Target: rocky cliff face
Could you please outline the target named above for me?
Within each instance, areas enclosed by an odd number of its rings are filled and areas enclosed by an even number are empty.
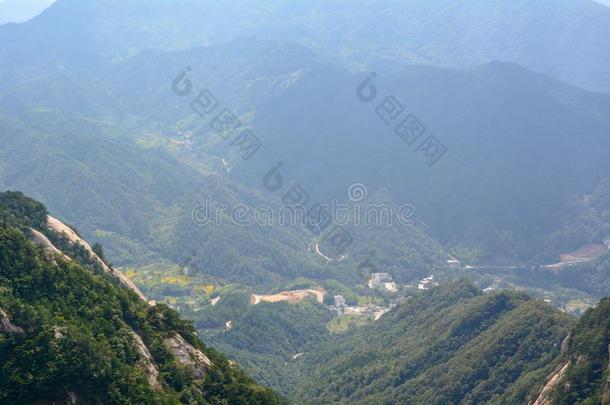
[[[131,290],[137,294],[139,298],[154,307],[154,302],[148,300],[137,286],[121,272],[113,268],[103,261],[93,250],[88,242],[81,237],[72,229],[56,218],[49,216],[47,224],[50,231],[64,236],[73,244],[83,247],[90,257],[94,261],[108,274],[118,279],[122,286]],[[180,334],[176,334],[164,341],[166,345],[178,362],[187,368],[194,379],[204,379],[213,364],[205,354],[191,345]],[[147,375],[150,385],[158,390],[161,386],[159,380],[159,371],[154,359],[144,341],[135,331],[130,330],[135,347],[140,357],[139,366]],[[30,229],[33,241],[44,249],[48,256],[58,256],[68,261],[73,260],[60,250],[42,233],[34,229]],[[0,328],[16,333],[23,331],[11,324],[4,312],[0,312]]]
[[[0,308],[0,332],[4,333],[15,334],[21,334],[25,331],[21,328],[12,324],[8,316],[5,311]]]
[[[202,352],[191,345],[181,336],[176,334],[165,341],[171,352],[182,365],[187,367],[193,378],[198,379],[204,379],[213,364],[209,358]]]
[[[30,231],[32,235],[33,241],[38,245],[43,248],[47,256],[46,256],[48,260],[53,260],[53,255],[58,255],[67,261],[71,261],[71,258],[63,253],[56,247],[53,244],[47,237],[47,236],[40,232],[34,229],[30,228]]]
[[[82,238],[73,230],[59,220],[51,216],[47,216],[47,222],[48,228],[52,231],[62,235],[66,236],[71,243],[82,246],[89,254],[92,260],[99,264],[106,273],[118,279],[120,283],[137,294],[142,300],[149,303],[149,305],[154,305],[154,301],[149,302],[145,296],[137,286],[127,277],[121,272],[107,265],[93,250],[88,242]],[[48,249],[54,250],[52,244]]]
[[[15,192],[0,192],[0,404],[135,403],[139,404],[180,403],[230,403],[279,404],[279,399],[272,391],[255,383],[245,373],[234,369],[224,357],[205,347],[197,337],[192,325],[167,306],[151,304],[137,287],[120,272],[108,265],[77,232],[49,215],[43,205]]]
[[[597,404],[610,404],[610,322],[610,298],[604,298],[594,307],[587,310],[578,321],[567,338],[563,341],[560,364],[548,378],[546,384],[542,387],[536,400],[532,405],[570,405],[578,403]]]
[[[608,364],[607,369],[606,371],[608,376],[607,377],[603,388],[602,397],[602,403],[605,404],[610,403],[610,343],[608,346]]]
[[[186,366],[194,379],[204,379],[213,365],[210,359],[202,352],[191,345],[180,334],[176,334],[164,341],[166,345],[179,363]],[[67,237],[70,242],[83,247],[94,261],[101,266],[106,273],[118,279],[123,286],[133,291],[144,301],[154,306],[154,302],[148,300],[136,285],[121,272],[109,266],[95,253],[88,242],[81,237],[72,229],[56,218],[48,216],[48,228],[52,231]],[[160,389],[159,376],[159,371],[149,350],[142,339],[135,331],[131,330],[134,344],[141,358],[139,365],[147,375],[151,386]],[[34,242],[41,246],[50,255],[58,255],[69,261],[73,260],[60,250],[43,234],[35,229],[31,229]],[[11,325],[7,318],[7,325]]]
[[[150,352],[148,348],[145,344],[143,340],[135,331],[131,330],[131,332],[134,342],[134,344],[140,356],[139,366],[144,371],[148,378],[149,384],[156,389],[160,389],[161,385],[159,381],[159,372],[158,368],[155,363],[154,359]]]
[[[540,393],[537,399],[533,403],[533,405],[551,405],[553,404],[551,396],[552,393],[561,382],[570,365],[570,361],[558,367],[560,368],[552,374],[543,388]]]
[[[543,387],[535,401],[529,403],[531,405],[552,405],[553,403],[551,396],[552,393],[562,381],[570,365],[570,361],[567,361],[560,364],[557,368],[548,378],[546,383]],[[562,342],[561,347],[561,354],[564,355],[568,354],[571,334],[568,334]]]

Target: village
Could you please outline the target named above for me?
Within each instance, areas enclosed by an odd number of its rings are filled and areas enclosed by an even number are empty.
[[[323,287],[313,287],[279,292],[271,294],[258,294],[250,293],[249,305],[257,305],[261,303],[299,302],[310,298],[334,313],[338,322],[344,325],[365,323],[378,320],[398,305],[406,303],[417,291],[425,291],[440,284],[433,273],[407,284],[399,284],[390,272],[381,270],[367,261],[369,271],[366,281],[361,285],[367,292],[360,291],[356,297],[351,291],[348,298],[337,292],[330,297]],[[590,261],[602,255],[610,249],[610,238],[604,238],[603,244],[587,245],[572,252],[562,254],[559,263],[540,266],[540,270],[556,271],[564,267]],[[202,310],[207,305],[216,306],[222,298],[217,294],[207,301],[203,297],[213,291],[213,286],[201,296],[184,300],[175,300],[165,302],[171,307],[178,310],[188,309],[196,313]],[[537,296],[546,302],[555,305],[565,312],[578,315],[592,305],[588,299],[576,297],[564,302],[561,298],[558,303],[555,296],[550,296],[544,291]],[[516,270],[524,267],[517,265],[507,266],[471,265],[465,264],[450,254],[446,260],[445,269],[452,271],[476,271],[480,275],[482,271],[501,270]],[[482,291],[487,294],[498,290],[519,288],[497,274],[493,279]],[[188,269],[184,268],[181,273],[175,276],[177,280],[188,276]],[[224,326],[224,330],[228,332],[233,328],[233,322],[229,319]]]

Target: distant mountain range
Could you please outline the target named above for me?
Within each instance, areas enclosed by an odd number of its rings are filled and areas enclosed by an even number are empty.
[[[545,302],[499,288],[522,289],[563,309],[569,304],[580,311],[610,293],[610,256],[603,244],[610,232],[610,8],[589,0],[429,0],[350,1],[344,0],[183,0],[60,0],[26,23],[0,25],[0,190],[21,190],[45,205],[13,192],[0,193],[0,360],[0,398],[0,403],[77,398],[92,402],[245,403],[277,403],[283,401],[200,341],[193,327],[164,305],[147,305],[140,295],[170,302],[194,320],[199,336],[235,357],[255,379],[300,402],[469,404],[476,403],[549,405],[609,401],[607,300],[577,321]],[[340,318],[316,301],[250,305],[252,295],[307,288],[326,289],[326,305],[339,293],[352,305],[383,304],[389,311],[376,321]],[[316,203],[342,205],[347,213],[342,228],[350,241],[345,250],[332,255],[332,240],[302,220],[280,224],[279,215],[296,193],[315,216]],[[214,363],[197,376],[181,365],[173,345]],[[365,287],[370,272],[391,272],[398,295]],[[60,219],[64,230],[97,244],[87,248],[48,228],[47,209]],[[580,248],[597,256],[572,266],[545,266]],[[379,210],[409,207],[408,224],[386,225]],[[419,292],[418,281],[433,274],[442,286]],[[256,207],[277,216],[266,224],[251,220]],[[259,147],[248,156],[242,137],[255,135]],[[128,292],[129,280],[109,262],[127,269],[138,285]],[[367,222],[366,208],[380,216]],[[239,222],[245,208],[250,223]]]
[[[226,248],[209,232],[236,233],[251,241],[266,240],[258,249],[246,249],[257,257],[248,266],[272,256],[297,259],[300,275],[334,274],[312,263],[307,251],[313,240],[301,230],[242,227],[202,227],[192,222],[191,210],[200,203],[202,192],[213,190],[219,203],[280,203],[281,193],[270,194],[261,187],[261,179],[278,160],[285,162],[283,174],[291,183],[300,183],[316,202],[345,201],[350,184],[365,183],[371,196],[380,193],[397,205],[409,203],[416,207],[417,228],[398,234],[387,228],[370,248],[382,248],[391,259],[402,256],[416,261],[405,267],[420,268],[426,257],[440,256],[440,245],[456,251],[472,263],[538,264],[556,261],[559,254],[589,243],[599,243],[610,231],[604,219],[610,208],[603,203],[593,210],[585,196],[608,189],[600,186],[607,180],[610,96],[588,92],[511,64],[493,63],[465,70],[418,67],[406,67],[399,73],[379,75],[374,83],[380,94],[370,105],[357,99],[355,91],[365,76],[352,74],[300,45],[244,38],[226,45],[172,52],[149,51],[86,71],[69,65],[39,77],[9,67],[1,71],[14,76],[0,100],[4,112],[6,166],[0,185],[29,192],[75,223],[89,236],[104,240],[111,252],[144,261],[155,255],[217,275],[230,263],[232,269],[243,268],[233,253],[227,256],[210,254]],[[191,110],[189,102],[172,94],[171,81],[186,65],[192,68],[190,80],[202,89],[207,87],[257,134],[265,146],[254,159],[246,161],[210,129],[209,123]],[[425,155],[401,140],[394,131],[379,115],[378,105],[392,94],[404,109],[400,119],[412,114],[448,148],[445,156],[433,167],[428,166]],[[251,283],[279,281],[274,270],[242,272],[252,274]],[[74,192],[89,196],[67,202],[60,185],[73,176]],[[195,134],[190,150],[176,146],[178,132]],[[401,247],[402,253],[392,252],[386,241]],[[277,265],[270,262],[260,267],[273,270]],[[21,175],[41,171],[40,177]],[[123,204],[108,203],[117,197]],[[224,158],[231,173],[220,162]],[[42,148],[40,158],[32,158]]]
[[[172,2],[135,0],[116,2],[104,0],[60,0],[39,17],[26,24],[0,29],[0,39],[15,56],[24,54],[38,45],[37,57],[47,68],[62,63],[91,66],[138,52],[145,48],[182,49],[193,46],[225,43],[243,36],[254,36],[264,39],[282,39],[307,45],[322,54],[338,60],[356,70],[379,70],[394,72],[409,64],[420,64],[465,67],[496,61],[516,63],[535,71],[541,72],[590,90],[610,92],[610,81],[607,74],[610,64],[608,52],[610,37],[610,9],[592,0],[543,0],[532,3],[524,0],[494,0],[481,3],[445,0],[430,2],[415,0],[394,0],[382,3],[365,0],[355,7],[347,0],[288,2],[284,0],[246,1],[228,0],[221,5],[208,1],[185,0],[177,8]]]
[[[204,135],[194,139],[194,152],[173,157],[191,168],[166,168],[183,172],[181,186],[171,185],[172,195],[182,197],[199,170],[222,172],[221,159],[228,151],[192,110],[169,90],[170,81],[187,66],[192,66],[195,85],[208,88],[257,132],[266,146],[255,161],[241,162],[236,154],[227,158],[232,173],[222,177],[256,188],[272,164],[284,158],[286,178],[304,183],[314,200],[343,200],[351,183],[366,183],[371,194],[387,190],[393,202],[415,204],[420,225],[433,238],[462,254],[464,260],[492,263],[549,263],[561,252],[601,240],[608,232],[602,220],[606,207],[592,211],[583,201],[604,181],[607,171],[608,96],[583,91],[509,63],[494,62],[461,70],[406,66],[411,63],[465,66],[499,60],[516,63],[595,90],[605,91],[610,55],[600,51],[609,37],[610,10],[589,1],[564,0],[524,3],[496,0],[480,5],[437,2],[366,3],[355,9],[338,0],[304,5],[279,1],[213,3],[193,1],[176,8],[167,2],[60,0],[37,18],[25,24],[0,27],[2,93],[0,105],[13,122],[22,121],[52,135],[46,138],[62,149],[66,145],[51,138],[68,128],[90,140],[93,133],[103,144],[110,135],[126,151],[134,141],[141,145],[161,140],[178,130]],[[410,150],[374,110],[387,95],[394,95],[404,108],[404,115],[411,113],[448,148],[447,155],[429,171],[424,158]],[[115,213],[112,220],[103,219],[113,208],[87,219],[81,217],[99,204],[68,211],[85,231],[119,240],[124,237],[157,252],[160,244],[151,244],[146,224],[138,207],[129,202],[130,212]],[[357,101],[356,88],[366,75],[350,72],[361,69],[379,70],[375,84],[381,93],[373,106]],[[342,9],[350,21],[360,21],[361,32],[339,24],[313,24],[331,18],[337,22]],[[4,179],[4,187],[21,188],[42,199],[41,189],[14,179]],[[450,15],[465,32],[436,31]],[[170,255],[179,263],[189,263],[193,254]],[[590,217],[585,226],[572,227],[575,218]],[[77,153],[90,141],[82,139],[71,151]],[[169,201],[145,211],[163,212]],[[156,182],[133,182],[136,190]],[[63,214],[63,207],[49,200],[49,205]],[[183,232],[188,220],[179,227],[161,227]],[[283,42],[263,39],[281,34]],[[44,182],[53,189],[59,178]],[[166,234],[162,246],[175,239]],[[121,186],[120,194],[133,192]],[[131,158],[139,160],[137,148]],[[155,151],[155,160],[165,153]],[[143,166],[134,162],[135,171]]]

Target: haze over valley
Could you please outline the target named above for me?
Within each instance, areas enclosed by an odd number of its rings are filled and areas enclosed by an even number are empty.
[[[0,4],[0,403],[148,403],[567,404],[610,404],[607,311],[610,281],[610,7],[590,0],[389,1],[183,0],[65,0],[18,3],[6,0]]]

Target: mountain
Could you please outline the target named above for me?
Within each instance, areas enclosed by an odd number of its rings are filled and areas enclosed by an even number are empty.
[[[509,63],[493,63],[462,70],[410,66],[381,71],[374,83],[380,94],[373,104],[362,103],[353,95],[364,77],[334,65],[343,62],[317,44],[313,33],[306,42],[299,37],[313,28],[306,18],[293,18],[290,23],[308,26],[279,42],[261,39],[265,30],[281,26],[301,6],[270,1],[266,8],[249,2],[229,3],[221,10],[201,1],[175,8],[164,2],[151,2],[138,13],[139,2],[75,1],[63,0],[30,23],[3,31],[17,40],[61,42],[62,35],[83,37],[78,50],[56,45],[45,47],[48,56],[22,54],[29,46],[3,48],[9,60],[0,71],[6,91],[0,102],[11,117],[56,136],[70,126],[77,132],[96,133],[95,138],[113,138],[114,143],[139,155],[145,146],[170,175],[156,181],[160,173],[150,173],[148,181],[142,181],[142,164],[131,159],[134,184],[128,188],[102,187],[120,197],[128,211],[106,207],[88,216],[89,206],[99,207],[103,201],[68,210],[49,199],[48,206],[80,226],[89,237],[102,234],[114,257],[150,257],[155,254],[178,263],[203,268],[200,258],[218,247],[197,253],[202,237],[188,216],[195,205],[184,190],[205,190],[196,179],[201,171],[220,173],[225,179],[259,190],[262,178],[278,160],[285,163],[282,173],[291,185],[301,184],[316,202],[345,201],[350,184],[364,183],[371,195],[385,192],[397,207],[407,203],[416,207],[417,227],[404,243],[382,232],[381,238],[410,249],[439,242],[467,262],[489,264],[538,264],[556,262],[560,254],[590,243],[598,243],[609,233],[600,214],[587,209],[576,214],[587,223],[569,218],[574,208],[606,180],[609,97],[584,91]],[[196,90],[207,88],[256,133],[265,145],[255,159],[244,161],[234,148],[227,146],[189,106],[190,101],[172,94],[171,81],[188,66]],[[429,171],[424,157],[402,142],[374,111],[390,93],[415,117],[448,148],[443,160]],[[221,21],[239,21],[260,12],[270,24],[260,28],[252,17],[237,38],[228,25],[223,30],[212,28]],[[443,13],[432,13],[420,2],[406,2],[400,10],[412,8],[411,16],[440,18],[450,13],[451,5],[435,4]],[[515,2],[494,1],[483,6],[493,17],[516,18]],[[159,203],[154,195],[138,210],[133,196],[155,194],[171,178],[182,178]],[[4,187],[22,189],[42,199],[48,196],[28,180],[4,181]],[[566,8],[582,8],[583,17],[602,8],[591,21],[604,17],[603,6],[566,0]],[[307,8],[333,19],[342,2],[334,1],[324,7],[315,2]],[[176,23],[177,19],[188,21],[200,14],[214,20],[210,25]],[[139,34],[116,40],[126,24],[138,27]],[[167,149],[182,166],[178,171],[159,149]],[[50,27],[65,18],[65,32],[51,32]],[[547,3],[527,6],[533,16]],[[518,27],[519,36],[530,37],[532,29]],[[259,196],[277,201],[286,193],[270,196],[263,191]],[[251,279],[278,282],[273,274]],[[358,9],[346,8],[358,18],[368,19]],[[78,15],[85,23],[76,25],[70,15]],[[299,237],[284,236],[294,247]],[[125,218],[138,219],[128,229]],[[307,275],[319,274],[319,269],[307,269]],[[371,13],[387,12],[389,4]],[[51,188],[60,180],[47,180]],[[164,231],[153,236],[151,228]],[[564,13],[556,6],[551,13]],[[589,25],[601,29],[603,23]]]
[[[258,385],[217,352],[204,346],[197,337],[192,325],[166,306],[146,301],[140,292],[121,273],[107,265],[99,247],[91,248],[76,232],[48,215],[44,206],[18,193],[0,193],[0,360],[0,403],[176,403],[181,402],[214,403],[280,403],[279,399],[273,392]]]
[[[324,343],[302,356],[304,379],[296,397],[303,401],[364,404],[369,403],[410,403],[455,404],[478,403],[509,404],[524,403],[537,393],[545,378],[556,365],[562,342],[568,334],[572,322],[567,316],[545,304],[518,293],[502,292],[485,295],[468,283],[459,281],[445,285],[411,298],[388,313],[369,327],[360,328],[352,335]]]
[[[362,103],[355,92],[366,76],[352,74],[300,45],[244,38],[223,47],[213,46],[177,52],[146,52],[114,66],[103,76],[111,79],[107,86],[130,112],[155,111],[154,120],[193,134],[193,148],[197,153],[217,155],[227,161],[229,172],[222,176],[260,190],[262,178],[276,162],[283,161],[282,176],[292,184],[300,184],[315,202],[346,201],[348,188],[355,183],[363,183],[371,196],[382,191],[396,204],[410,203],[416,207],[416,216],[433,238],[482,262],[552,262],[562,253],[589,243],[599,243],[607,232],[599,215],[580,203],[606,182],[608,114],[610,103],[609,96],[584,91],[512,64],[492,63],[464,70],[417,67],[404,68],[398,73],[378,75],[373,84],[379,93],[375,102]],[[196,88],[207,89],[234,113],[265,144],[253,159],[244,161],[238,151],[215,134],[208,124],[213,117],[201,118],[187,105],[191,99],[181,100],[158,81],[165,76],[168,84],[183,66],[191,66],[189,77]],[[406,115],[413,114],[425,128],[427,134],[434,134],[448,150],[441,161],[431,169],[422,153],[402,142],[393,130]],[[389,126],[375,110],[391,94],[405,111]],[[583,218],[598,225],[583,228]]]
[[[55,118],[64,125],[62,131],[55,132],[49,128],[54,124],[29,125],[15,119],[0,120],[3,147],[0,151],[2,165],[0,184],[3,189],[17,187],[42,200],[61,217],[79,225],[86,237],[104,243],[111,257],[119,264],[148,263],[166,258],[209,274],[222,276],[225,271],[250,258],[248,267],[255,277],[267,282],[276,277],[285,276],[280,269],[267,269],[262,273],[264,264],[274,265],[269,256],[281,256],[294,263],[303,262],[304,272],[311,266],[298,257],[304,255],[304,243],[294,230],[287,227],[264,227],[254,228],[233,225],[229,216],[217,227],[215,222],[205,225],[194,222],[192,212],[205,201],[205,196],[214,195],[215,201],[232,206],[239,204],[257,205],[267,201],[258,193],[228,182],[209,172],[203,173],[177,161],[166,153],[140,147],[118,140],[99,136],[101,132],[80,120]],[[225,239],[239,241],[234,247],[222,243]],[[216,257],[203,264],[202,257]],[[66,199],[66,194],[73,194],[78,198]],[[258,245],[265,250],[247,249]],[[247,272],[242,279],[252,276]],[[241,256],[236,252],[236,248],[241,250]]]
[[[216,47],[173,53],[148,52],[107,68],[102,76],[92,78],[75,72],[52,74],[42,79],[31,79],[13,89],[0,102],[8,112],[0,121],[5,128],[2,154],[6,168],[0,175],[0,186],[22,190],[42,200],[63,218],[78,225],[87,237],[104,243],[113,258],[121,265],[147,264],[157,258],[169,260],[200,273],[257,285],[281,282],[296,276],[353,278],[354,269],[330,269],[311,252],[314,237],[302,226],[242,226],[232,223],[230,208],[238,207],[272,207],[276,215],[283,205],[278,195],[271,195],[257,185],[245,187],[225,169],[217,139],[200,134],[201,124],[191,118],[188,104],[176,103],[170,87],[176,61],[191,62],[196,73],[202,75],[219,69],[218,80],[233,100],[239,100],[244,115],[263,107],[289,84],[294,70],[309,66],[316,70],[321,62],[307,48],[266,42],[256,46],[249,42],[229,51]],[[414,261],[408,265],[422,273],[429,263],[442,263],[441,247],[420,229],[405,227],[401,230],[378,227],[375,240],[396,240],[396,246],[385,245],[386,254]],[[193,221],[193,212],[210,198],[216,206],[229,207],[220,224]],[[272,52],[286,62],[276,65],[261,60],[260,54]],[[355,231],[356,246],[374,234]],[[67,201],[64,197],[65,186],[81,198]],[[176,124],[182,118],[196,127]],[[413,278],[414,274],[407,266],[405,276]],[[267,73],[269,80],[256,80]],[[236,242],[233,248],[227,244],[228,239]],[[385,195],[383,201],[392,201],[391,195]],[[71,94],[69,101],[61,94]],[[184,133],[194,134],[185,140]],[[142,71],[143,66],[150,66],[150,70]],[[249,64],[251,70],[240,70]]]
[[[45,205],[13,192],[0,193],[0,403],[283,403],[263,384],[298,403],[596,403],[609,399],[605,300],[577,322],[551,305],[578,316],[610,292],[610,143],[609,8],[589,0],[488,0],[485,4],[464,0],[402,0],[374,1],[198,0],[60,0],[26,23],[0,25],[0,190],[20,190]],[[236,363],[206,345],[225,351]]]
[[[351,183],[362,183],[368,187],[369,195],[383,188],[399,203],[408,202],[415,206],[417,219],[427,224],[430,235],[457,251],[466,251],[481,262],[552,262],[563,249],[576,249],[586,243],[600,243],[606,231],[601,224],[596,230],[568,230],[565,214],[574,201],[582,200],[607,180],[608,144],[610,100],[608,96],[587,92],[510,64],[494,63],[467,70],[410,67],[395,75],[378,76],[373,83],[378,92],[375,102],[364,103],[357,99],[356,90],[366,77],[353,76],[336,69],[320,69],[304,75],[257,114],[251,126],[266,146],[256,161],[238,162],[232,171],[256,185],[269,169],[270,162],[283,161],[282,176],[299,182],[321,201],[345,200]],[[393,131],[408,114],[413,114],[427,131],[410,147]],[[429,167],[426,157],[418,147],[430,133],[442,142],[447,151],[434,167]],[[388,124],[377,114],[387,97],[394,95],[400,117]],[[561,232],[571,232],[569,240]]]
[[[549,374],[545,385],[537,399],[536,405],[553,404],[573,404],[577,403],[606,404],[610,399],[610,371],[609,367],[610,345],[610,299],[605,298],[597,306],[586,311],[577,324],[564,344],[565,350],[558,365],[553,372]]]
[[[228,353],[259,383],[272,387],[283,395],[290,396],[301,381],[298,358],[300,353],[308,352],[320,342],[328,341],[332,336],[326,326],[333,318],[333,314],[328,309],[311,299],[300,302],[261,303],[251,306],[250,295],[239,293],[219,295],[219,302],[215,305],[198,312],[184,311],[185,316],[194,320],[194,325],[207,342],[223,352]],[[229,320],[232,327],[227,331],[225,326]]]
[[[533,3],[525,1],[495,0],[482,4],[466,1],[439,0],[428,2],[413,0],[391,0],[380,5],[372,1],[360,2],[357,8],[345,0],[299,2],[280,0],[253,1],[237,0],[224,2],[222,6],[210,1],[184,0],[179,7],[164,1],[129,0],[121,2],[106,0],[60,0],[38,17],[25,24],[0,28],[0,41],[10,53],[0,54],[0,60],[8,64],[21,63],[31,49],[39,49],[37,61],[28,68],[38,70],[47,70],[62,65],[91,66],[136,53],[146,48],[169,49],[183,49],[198,45],[224,44],[245,35],[266,39],[279,38],[304,44],[357,70],[366,69],[396,71],[408,64],[466,67],[497,61],[511,62],[594,91],[610,92],[610,82],[606,73],[610,64],[610,57],[607,52],[610,27],[610,11],[606,6],[590,0],[546,0]]]
[[[244,38],[222,46],[201,47],[177,52],[149,51],[93,69],[87,74],[71,69],[15,83],[0,102],[9,112],[10,126],[35,126],[56,149],[80,140],[68,153],[80,155],[90,141],[96,143],[97,163],[77,159],[95,173],[103,159],[120,161],[103,166],[106,174],[97,180],[105,199],[68,209],[56,203],[42,187],[15,175],[4,181],[4,187],[22,189],[41,199],[71,222],[78,223],[89,238],[102,236],[115,257],[150,257],[151,251],[182,266],[191,263],[199,269],[218,247],[200,248],[210,228],[192,224],[191,211],[200,204],[206,189],[216,189],[218,205],[244,203],[250,207],[266,202],[279,207],[286,192],[269,193],[261,187],[262,179],[278,161],[285,162],[281,172],[287,184],[303,186],[313,201],[344,203],[351,184],[364,183],[370,196],[383,195],[382,202],[415,206],[415,227],[384,229],[373,239],[374,227],[362,226],[350,230],[358,241],[350,256],[358,262],[372,249],[381,248],[389,259],[412,257],[399,268],[441,263],[439,242],[466,262],[488,264],[539,264],[557,262],[560,254],[602,240],[608,233],[601,205],[594,210],[582,203],[607,181],[609,96],[584,91],[512,64],[494,63],[465,70],[410,67],[393,74],[379,75],[373,83],[379,93],[376,102],[362,103],[355,94],[364,77],[349,73],[301,45]],[[236,148],[212,131],[209,120],[200,118],[189,106],[191,98],[178,98],[170,89],[174,77],[189,65],[193,96],[206,87],[265,144],[253,159],[244,161]],[[379,104],[392,93],[405,110],[401,117],[412,114],[448,148],[444,157],[431,169],[421,151],[404,143],[375,111]],[[297,253],[303,275],[319,277],[323,269],[309,266],[303,246],[312,246],[312,236],[268,227],[232,227],[252,241],[264,232],[277,242],[278,231]],[[282,279],[256,270],[248,282],[278,283]],[[117,187],[129,161],[132,181],[130,187]],[[29,147],[24,143],[21,152],[10,154],[20,166]],[[110,208],[96,209],[119,195],[124,203]],[[69,142],[55,139],[67,126],[73,130]],[[64,175],[48,179],[45,186],[54,191]],[[228,261],[222,263],[208,273],[218,275]],[[276,257],[286,257],[282,247],[273,250]],[[141,206],[135,195],[151,196]],[[37,164],[49,176],[44,157]],[[234,183],[239,183],[240,197],[235,199]],[[244,267],[231,259],[231,269]],[[125,227],[126,218],[139,223]],[[71,94],[72,101],[62,99],[61,94]],[[386,241],[402,248],[397,252]],[[260,267],[275,268],[271,262]]]

